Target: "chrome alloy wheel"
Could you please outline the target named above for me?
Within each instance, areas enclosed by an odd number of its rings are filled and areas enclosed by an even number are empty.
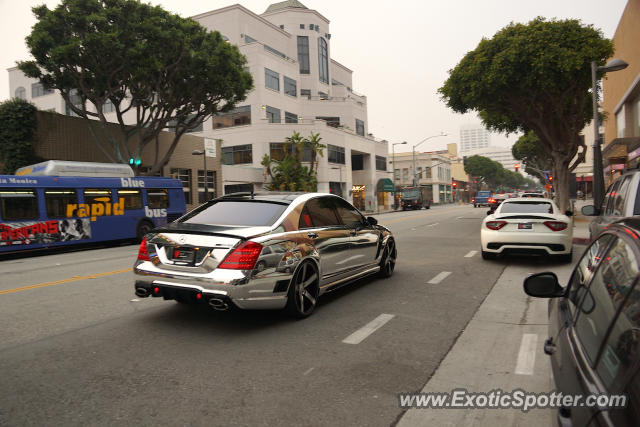
[[[394,240],[390,239],[385,248],[382,259],[381,264],[380,275],[383,277],[390,277],[394,272],[397,255],[397,251],[396,249]]]
[[[309,316],[313,311],[316,305],[318,296],[318,280],[319,276],[316,267],[310,262],[306,262],[301,265],[293,279],[289,289],[287,307],[288,311],[295,316],[301,318]]]

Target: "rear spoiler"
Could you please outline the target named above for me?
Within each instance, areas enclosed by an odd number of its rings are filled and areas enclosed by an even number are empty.
[[[209,231],[191,230],[185,230],[162,228],[154,228],[151,233],[161,233],[184,234],[192,234],[212,236],[218,237],[231,238],[243,240],[248,240],[248,237],[240,235],[225,233]]]
[[[510,219],[537,219],[554,220],[555,218],[547,216],[535,215],[513,215],[509,216],[503,216],[496,218],[497,220]]]

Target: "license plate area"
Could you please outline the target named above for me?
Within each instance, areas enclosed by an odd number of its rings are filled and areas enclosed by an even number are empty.
[[[175,247],[167,247],[167,257],[177,265],[195,265],[195,250],[191,248]]]
[[[517,229],[520,230],[533,230],[533,224],[531,223],[518,223],[518,225]]]

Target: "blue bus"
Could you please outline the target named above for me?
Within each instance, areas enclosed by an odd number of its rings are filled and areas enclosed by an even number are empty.
[[[154,227],[164,225],[182,216],[186,209],[183,188],[180,180],[158,177],[109,177],[45,176],[29,175],[23,172],[19,175],[0,175],[0,252],[12,252],[85,243],[93,243],[127,239],[140,239]]]

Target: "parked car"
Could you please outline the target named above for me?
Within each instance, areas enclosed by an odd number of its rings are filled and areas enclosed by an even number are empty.
[[[596,216],[589,224],[590,237],[592,241],[597,236],[610,224],[626,217],[640,215],[640,170],[630,170],[614,180],[607,190],[602,206],[587,205],[582,208],[583,215],[588,216]]]
[[[508,198],[508,195],[504,194],[494,194],[489,200],[489,207],[492,212],[494,212],[500,204]]]
[[[306,317],[312,313],[320,296],[353,280],[372,274],[388,277],[393,274],[397,255],[395,240],[391,232],[372,217],[366,218],[352,205],[336,195],[316,193],[274,193],[254,194],[243,193],[229,195],[209,201],[172,223],[154,230],[143,239],[134,268],[136,295],[140,297],[154,296],[183,303],[205,303],[218,310],[225,310],[233,306],[245,309],[287,309],[293,316]]]
[[[562,262],[571,262],[573,242],[573,225],[570,212],[561,213],[555,203],[549,199],[527,198],[505,199],[495,211],[489,210],[481,226],[481,235],[482,255],[483,259],[491,259],[500,254],[507,254],[511,253],[526,254],[549,255],[556,257]]]
[[[549,303],[549,336],[544,345],[544,350],[551,358],[551,364],[557,391],[565,395],[601,395],[624,394],[628,400],[625,408],[576,406],[559,408],[557,415],[557,424],[561,426],[637,426],[640,414],[640,283],[640,219],[632,218],[610,225],[587,249],[577,264],[566,288],[560,285],[555,274],[551,272],[541,273],[530,276],[524,280],[524,290],[530,296],[551,299]]]

